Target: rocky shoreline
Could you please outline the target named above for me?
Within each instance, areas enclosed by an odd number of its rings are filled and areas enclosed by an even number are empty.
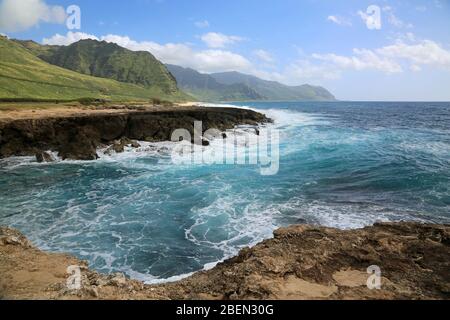
[[[404,222],[394,223],[380,223],[361,229],[348,231],[309,225],[297,225],[275,231],[273,239],[266,240],[252,248],[243,249],[238,256],[219,264],[211,270],[200,272],[186,279],[177,282],[158,285],[146,285],[139,281],[127,279],[123,274],[103,275],[89,269],[86,263],[68,255],[45,253],[36,248],[18,231],[0,226],[0,299],[7,299],[201,299],[350,299],[450,299],[450,226]],[[67,286],[67,268],[74,265],[81,266],[81,289],[71,291]],[[378,274],[366,271],[374,266],[380,270],[380,289],[367,288],[367,281]]]
[[[110,145],[115,146],[120,150],[122,145],[136,145],[136,140],[154,142],[169,141],[174,130],[182,128],[189,130],[193,134],[194,121],[202,121],[204,131],[213,128],[223,131],[234,128],[239,125],[255,125],[271,121],[262,114],[250,110],[233,108],[177,107],[158,109],[153,109],[143,107],[111,113],[90,113],[59,116],[18,119],[14,119],[7,121],[0,121],[0,158],[15,156],[36,156],[38,160],[43,161],[51,160],[45,152],[54,150],[62,159],[79,160],[97,160],[97,148]]]

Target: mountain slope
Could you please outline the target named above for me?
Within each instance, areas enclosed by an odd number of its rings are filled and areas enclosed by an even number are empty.
[[[121,47],[116,44],[103,41],[89,40],[79,41],[68,46],[42,46],[27,40],[19,42],[40,58],[49,63],[55,65],[81,73],[98,77],[113,79],[121,82],[137,84],[146,87],[155,87],[160,89],[167,94],[177,93],[178,89],[177,84],[175,79],[163,64],[154,57],[151,53],[142,51],[136,52]]]
[[[34,41],[30,40],[26,40],[10,39],[10,41],[12,41],[21,45],[27,49],[34,55],[42,59],[43,57],[47,57],[51,55],[61,47],[62,46],[52,45],[42,45]]]
[[[200,73],[193,69],[172,65],[166,65],[168,69],[175,77],[181,89],[200,100],[207,101],[253,100],[262,100],[265,98],[246,85],[237,83],[228,85],[217,82],[214,78],[207,74]]]
[[[168,69],[175,77],[181,89],[200,100],[207,101],[249,101],[253,100],[266,101],[332,101],[337,100],[329,91],[322,87],[308,85],[296,86],[289,86],[273,81],[266,81],[253,76],[235,72],[229,72],[209,74],[203,74],[191,69],[173,65],[167,65]]]
[[[104,79],[85,75],[49,64],[35,56],[32,52],[20,44],[0,35],[0,98],[53,99],[66,100],[84,98],[84,97],[126,101],[127,100],[145,100],[156,98],[171,100],[182,100],[188,97],[180,92],[168,93],[157,87],[147,88],[133,84],[124,83],[109,79]],[[51,50],[46,47],[39,50]]]
[[[216,73],[209,75],[218,82],[225,85],[244,84],[256,91],[258,93],[265,97],[265,100],[276,100],[281,101],[296,100],[325,101],[332,101],[336,99],[329,91],[322,87],[308,85],[296,86],[289,86],[273,81],[262,80],[254,76],[244,74],[237,72],[226,72],[222,73]]]

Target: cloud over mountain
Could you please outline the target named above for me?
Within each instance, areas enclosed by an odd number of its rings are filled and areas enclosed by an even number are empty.
[[[35,26],[43,22],[48,23],[64,24],[66,17],[65,9],[61,6],[49,5],[43,0],[2,0],[0,3],[0,30],[10,32],[14,32],[23,31]]]
[[[115,43],[121,46],[134,51],[148,51],[155,55],[157,58],[165,63],[179,65],[193,68],[202,72],[235,71],[233,70],[248,71],[251,67],[251,62],[246,58],[241,55],[229,51],[216,49],[196,50],[189,44],[179,43],[171,43],[161,44],[151,41],[136,41],[127,36],[109,34],[104,36],[98,37],[89,34],[76,32],[69,32],[65,35],[57,34],[50,38],[45,38],[42,43],[52,45],[67,45],[83,39],[89,39],[100,40]]]

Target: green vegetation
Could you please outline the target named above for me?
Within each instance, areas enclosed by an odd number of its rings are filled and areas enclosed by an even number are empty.
[[[70,100],[64,99],[49,99],[27,98],[0,98],[0,104],[3,103],[35,103],[39,104],[46,103],[56,104],[65,103],[77,102],[83,105],[107,104],[109,101],[107,100],[95,98],[88,98],[68,99]],[[155,99],[151,99],[152,102]]]
[[[288,86],[277,82],[263,80],[256,77],[235,72],[216,73],[210,75],[200,73],[192,69],[171,65],[164,65],[148,52],[134,52],[112,43],[102,42],[94,40],[83,40],[68,46],[51,46],[41,45],[33,41],[10,40],[0,36],[0,101],[63,102],[85,99],[80,103],[92,103],[91,100],[104,101],[165,101],[169,103],[175,101],[199,100],[206,101],[262,101],[266,100],[287,101],[335,101],[334,96],[324,88],[310,85]],[[177,83],[181,87],[188,95],[179,90]]]
[[[251,100],[262,100],[265,98],[251,88],[243,84],[237,84],[227,85],[219,83],[211,76],[207,74],[202,74],[193,69],[172,65],[167,65],[168,69],[176,78],[179,86],[186,92],[203,101],[228,101]]]
[[[116,44],[103,41],[89,40],[82,40],[67,46],[56,47],[46,46],[36,47],[36,44],[27,45],[38,57],[51,64],[55,65],[81,73],[98,77],[112,79],[116,80],[120,82],[131,83],[150,88],[157,87],[167,94],[177,93],[178,89],[176,81],[164,65],[148,52],[135,52],[121,47]]]
[[[260,79],[254,76],[244,74],[237,72],[227,72],[223,73],[216,73],[211,75],[214,79],[220,83],[228,85],[237,84],[239,83],[247,85],[266,98],[263,100],[284,101],[332,101],[336,99],[331,93],[324,88],[316,86],[307,85],[297,86],[289,86],[273,81],[268,81]]]
[[[42,60],[42,57],[48,57],[52,55],[56,51],[60,48],[60,46],[52,45],[42,45],[31,40],[24,40],[12,39],[10,40],[21,45],[29,50],[32,54],[41,58]]]
[[[295,86],[289,86],[276,82],[263,80],[256,77],[235,72],[217,73],[208,75],[200,73],[192,69],[184,68],[178,66],[168,65],[167,67],[175,77],[182,89],[200,100],[211,101],[245,101],[258,100],[262,101],[266,100],[279,101],[331,101],[336,100],[334,96],[324,88],[309,85]]]
[[[50,54],[56,48],[41,48],[37,43],[34,49],[34,53],[19,43],[0,36],[0,99],[18,98],[28,101],[39,100],[65,101],[86,98],[100,99],[114,101],[128,101],[133,100],[148,101],[155,98],[171,101],[184,101],[192,98],[178,90],[167,92],[164,88],[157,86],[144,87],[136,84],[124,83],[115,80],[100,78],[82,74],[47,63],[34,55],[39,50]],[[34,45],[30,41],[29,46]]]

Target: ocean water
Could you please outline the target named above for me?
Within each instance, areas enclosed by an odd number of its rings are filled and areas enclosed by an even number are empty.
[[[0,224],[18,228],[42,249],[57,252],[68,252],[88,261],[92,267],[102,272],[119,271],[150,283],[172,280],[211,266],[225,258],[235,255],[240,249],[271,237],[275,228],[296,223],[309,223],[346,229],[366,226],[378,221],[408,220],[450,223],[450,103],[321,102],[274,103],[240,103],[235,105],[264,112],[276,122],[262,130],[277,129],[280,135],[280,168],[277,175],[262,176],[258,165],[175,165],[170,157],[171,143],[143,144],[142,148],[111,156],[102,155],[100,160],[91,162],[61,161],[50,164],[38,164],[30,157],[0,160]],[[230,132],[228,141],[235,137]]]

